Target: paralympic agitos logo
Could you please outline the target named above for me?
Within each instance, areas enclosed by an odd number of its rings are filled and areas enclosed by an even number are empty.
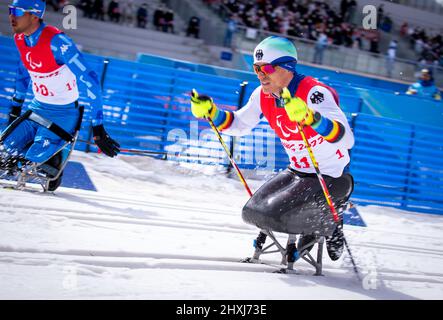
[[[26,55],[26,60],[29,64],[30,66],[33,70],[37,68],[41,68],[42,66],[42,62],[37,63],[33,61],[32,60],[31,56],[31,52],[28,52]]]
[[[296,134],[299,132],[298,127],[295,127],[295,130],[290,129],[286,124],[282,123],[281,118],[283,117],[282,115],[278,115],[276,119],[276,123],[278,127],[279,127],[282,134],[285,138],[289,138],[291,136],[291,132],[292,134]]]

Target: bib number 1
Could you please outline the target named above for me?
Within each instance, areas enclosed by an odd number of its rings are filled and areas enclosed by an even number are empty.
[[[295,168],[299,169],[306,168],[304,169],[312,167],[311,166],[309,161],[307,157],[304,157],[300,159],[298,159],[294,156],[292,157],[291,158],[291,162],[292,161]],[[339,160],[345,157],[344,156],[340,150],[341,149],[337,149],[336,154],[338,156],[338,160]]]

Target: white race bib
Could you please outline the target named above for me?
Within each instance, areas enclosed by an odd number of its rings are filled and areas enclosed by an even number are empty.
[[[44,103],[58,105],[63,105],[72,103],[78,100],[79,94],[76,78],[70,69],[65,64],[58,69],[49,73],[40,73],[29,71],[32,81],[32,86],[34,95],[37,101]]]
[[[348,150],[339,143],[330,143],[324,139],[321,135],[317,135],[308,140],[310,144],[321,173],[328,176],[337,177],[341,176],[343,170],[349,162],[350,158]],[[281,139],[281,141],[289,158],[291,167],[297,171],[308,173],[315,173],[315,169],[313,165],[307,149],[303,141],[288,141]]]

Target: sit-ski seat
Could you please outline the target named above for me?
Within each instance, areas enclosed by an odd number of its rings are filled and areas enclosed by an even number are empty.
[[[34,112],[29,110],[15,120],[4,130],[0,136],[0,144],[6,139],[21,122],[28,120],[32,121],[48,129],[61,138],[63,142],[50,159],[42,163],[35,163],[24,158],[23,155],[8,155],[6,160],[3,158],[0,166],[0,170],[4,172],[1,175],[2,178],[14,178],[17,182],[15,186],[8,186],[17,189],[24,189],[27,182],[37,182],[41,184],[44,192],[49,191],[54,191],[60,184],[63,171],[75,146],[81,126],[84,108],[80,105],[79,110],[79,117],[73,134],[68,133],[62,128],[56,124],[40,116]],[[4,150],[3,155],[8,154]]]

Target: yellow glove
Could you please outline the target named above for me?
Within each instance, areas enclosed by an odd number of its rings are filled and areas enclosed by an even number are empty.
[[[282,91],[281,96],[284,101],[284,107],[287,113],[290,120],[296,122],[300,123],[302,125],[311,125],[314,121],[313,112],[301,98],[297,97],[291,97],[289,90],[285,87]]]
[[[213,102],[212,98],[208,96],[204,95],[198,95],[197,91],[194,89],[192,90],[191,99],[191,110],[193,115],[197,118],[205,118],[210,116],[215,113],[215,112],[217,108]]]

